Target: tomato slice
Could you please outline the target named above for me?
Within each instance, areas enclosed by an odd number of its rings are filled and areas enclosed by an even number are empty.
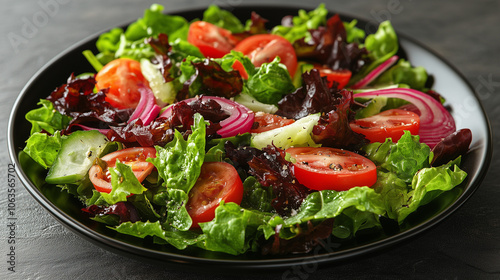
[[[321,65],[317,64],[314,64],[314,69],[318,69],[321,77],[326,77],[328,82],[328,87],[332,87],[334,82],[338,82],[338,89],[341,89],[345,87],[348,83],[352,75],[351,71],[346,69],[340,70],[333,70],[326,66]]]
[[[89,171],[89,177],[94,186],[97,191],[102,192],[110,193],[112,189],[111,182],[111,176],[108,169],[116,166],[116,161],[119,160],[120,162],[131,166],[133,172],[137,179],[141,182],[151,173],[154,167],[152,163],[146,161],[147,158],[156,158],[156,150],[152,147],[134,147],[113,152],[102,157],[101,160],[106,163],[106,168],[103,170],[101,166],[97,164],[92,166]]]
[[[375,164],[368,159],[356,153],[345,150],[326,147],[314,148],[316,147],[305,147],[301,148],[290,148],[286,150],[296,161],[293,172],[298,181],[305,186],[311,189],[318,190],[329,190],[344,191],[357,186],[372,186],[377,180],[377,173]]]
[[[262,113],[260,112],[255,115],[254,120],[254,125],[250,131],[252,133],[259,133],[267,131],[294,123],[294,119],[288,119],[277,115],[266,113]]]
[[[206,57],[213,58],[220,58],[231,51],[237,43],[238,40],[232,36],[230,31],[207,22],[201,21],[196,21],[190,25],[187,38],[188,42],[199,48],[200,52]]]
[[[96,86],[98,90],[109,89],[105,99],[108,102],[113,106],[120,109],[135,108],[139,102],[141,95],[137,88],[145,85],[150,86],[147,80],[142,74],[139,62],[135,60],[126,58],[120,58],[112,61],[105,65],[97,74],[95,78],[97,82]]]
[[[281,36],[270,34],[258,34],[246,38],[237,44],[234,50],[240,52],[249,57],[253,64],[257,67],[261,66],[264,63],[272,62],[277,55],[281,58],[281,63],[287,67],[291,77],[294,75],[297,67],[297,57],[293,45],[287,40]],[[244,79],[248,78],[248,76],[244,70],[243,65],[237,61],[233,66],[233,69],[238,70]]]
[[[214,219],[215,215],[215,210],[221,201],[232,202],[240,204],[243,197],[243,184],[235,168],[230,164],[223,162],[207,162],[202,165],[201,172],[199,177],[196,183],[189,193],[189,199],[186,205],[186,208],[193,222],[192,227],[199,227],[198,223],[208,222]]]
[[[413,135],[417,135],[419,131],[420,120],[419,115],[413,112],[400,109],[391,109],[366,118],[356,120],[349,125],[353,131],[364,135],[371,142],[383,142],[390,137],[395,142],[399,140],[404,133],[405,130],[409,131]]]

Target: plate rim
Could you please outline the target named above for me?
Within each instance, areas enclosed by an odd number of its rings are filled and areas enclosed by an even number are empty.
[[[111,237],[91,229],[59,208],[46,197],[41,192],[27,177],[24,171],[20,167],[18,156],[19,151],[14,145],[14,128],[13,124],[19,110],[19,106],[33,84],[45,71],[59,60],[73,52],[84,44],[97,40],[99,35],[113,28],[126,26],[134,21],[128,21],[127,23],[102,30],[86,37],[73,44],[44,64],[25,84],[13,105],[8,121],[8,133],[7,140],[10,160],[15,164],[17,177],[22,183],[24,187],[36,201],[40,204],[59,222],[76,234],[93,243],[112,251],[126,255],[143,258],[165,264],[165,262],[181,265],[202,265],[209,269],[216,265],[231,265],[232,269],[269,268],[281,268],[301,264],[308,264],[313,263],[321,264],[353,258],[380,250],[409,239],[424,232],[440,223],[458,209],[477,191],[489,169],[492,156],[492,133],[490,121],[478,95],[469,81],[458,69],[440,54],[408,35],[395,29],[399,39],[403,39],[421,48],[445,64],[467,87],[469,93],[473,96],[477,103],[485,121],[486,132],[484,146],[485,155],[482,162],[482,166],[462,194],[450,205],[432,217],[412,228],[370,243],[346,249],[332,254],[310,255],[295,257],[249,260],[231,260],[229,254],[227,259],[209,259],[150,249],[125,242]],[[243,4],[233,8],[238,10],[279,9],[295,10],[302,9],[312,9],[309,7],[277,5],[273,4],[260,6]],[[206,8],[196,8],[173,10],[166,13],[173,15],[191,13],[202,13]],[[371,22],[364,18],[345,13],[337,12],[342,17],[351,18],[366,22]],[[335,14],[335,10],[328,10],[330,14]]]

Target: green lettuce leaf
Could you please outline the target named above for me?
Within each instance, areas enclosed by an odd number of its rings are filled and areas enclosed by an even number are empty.
[[[206,127],[203,117],[199,114],[194,114],[194,124],[192,127],[192,133],[185,141],[180,132],[176,131],[173,140],[164,147],[156,146],[156,158],[146,159],[154,164],[158,171],[159,176],[163,179],[163,185],[167,190],[155,195],[154,202],[166,200],[167,212],[167,218],[166,223],[171,226],[184,231],[189,229],[192,223],[185,207],[188,199],[188,194],[199,176],[205,155],[205,144]]]
[[[149,199],[145,194],[147,193],[145,192],[141,194],[136,194],[132,196],[128,197],[128,201],[133,204],[134,208],[138,211],[139,215],[144,219],[150,221],[154,221],[158,220],[161,216],[157,213]]]
[[[150,45],[146,43],[144,39],[140,39],[135,41],[129,41],[123,33],[120,38],[118,49],[114,54],[114,58],[128,58],[140,61],[142,59],[148,59],[154,56],[155,54],[154,50]]]
[[[385,21],[380,24],[376,33],[368,35],[365,40],[365,48],[369,51],[369,55],[375,60],[369,68],[368,67],[368,72],[374,69],[378,65],[385,61],[397,53],[399,47],[398,40],[396,33],[391,24],[390,21]]]
[[[138,180],[132,170],[130,166],[117,161],[115,168],[109,168],[111,179],[112,190],[109,194],[107,193],[101,193],[101,197],[110,205],[112,205],[122,201],[127,201],[127,196],[134,194],[140,194],[147,190]]]
[[[350,22],[344,22],[344,27],[346,31],[347,38],[347,43],[351,43],[353,42],[360,43],[364,40],[365,36],[365,31],[357,27],[356,26],[358,22],[356,19],[355,19]]]
[[[248,79],[243,90],[260,102],[267,104],[275,104],[285,95],[295,90],[289,73],[285,66],[281,63],[278,57],[271,62],[262,64],[258,69],[253,65],[249,58],[238,52],[233,51],[218,59],[213,60],[217,62],[225,72],[233,71],[232,65],[237,61],[241,62],[248,75]],[[180,85],[192,79],[197,72],[192,63],[201,62],[201,58],[193,56],[189,56],[180,63],[179,69],[181,73],[178,79]],[[193,97],[197,95],[201,86],[202,80],[196,80],[189,85],[189,96]]]
[[[155,243],[163,244],[167,243],[172,245],[178,249],[182,250],[191,245],[193,245],[203,240],[205,236],[189,231],[179,231],[172,228],[164,229],[159,221],[154,222],[146,221],[147,222],[138,221],[136,222],[125,222],[114,228],[117,232],[141,238],[145,238],[147,236],[152,236]]]
[[[215,5],[210,5],[205,11],[203,15],[203,19],[202,20],[213,24],[220,27],[228,30],[234,33],[239,33],[245,31],[245,27],[239,19],[230,12],[226,10],[221,9]]]
[[[246,87],[248,89],[248,93],[254,97],[260,102],[268,104],[276,104],[285,95],[295,90],[292,80],[288,71],[284,65],[280,63],[280,58],[276,57],[272,62],[262,64],[254,75],[249,75]]]
[[[28,120],[32,125],[30,134],[33,134],[37,132],[44,130],[53,135],[57,130],[61,130],[67,127],[71,118],[71,117],[63,115],[54,109],[52,102],[48,100],[43,99],[37,104],[42,106],[41,107],[30,111],[25,115],[26,120]]]
[[[391,172],[385,172],[379,170],[377,173],[378,178],[377,182],[373,187],[381,196],[386,209],[386,216],[391,219],[398,220],[398,214],[401,209],[406,206],[411,197],[409,192],[410,188],[408,184],[403,180],[399,178],[395,173]]]
[[[231,52],[225,55],[221,58],[219,59],[215,59],[215,61],[219,63],[224,71],[228,72],[235,69],[231,68],[235,62],[238,61],[242,64],[245,70],[249,76],[253,76],[257,72],[257,68],[256,68],[248,57],[243,54],[243,53],[232,50]]]
[[[385,208],[382,202],[380,194],[376,193],[374,189],[366,187],[356,187],[348,190],[340,192],[331,190],[325,190],[312,193],[305,199],[296,215],[284,220],[284,224],[290,226],[303,223],[309,221],[320,221],[338,216],[346,209],[352,207],[361,212],[368,212],[377,215],[381,215],[385,213]]]
[[[372,83],[374,85],[404,84],[405,84],[412,88],[421,91],[425,90],[425,87],[428,77],[426,70],[422,67],[412,67],[410,63],[404,59],[400,59],[398,63],[387,70]]]
[[[99,52],[106,53],[104,52],[112,53],[116,52],[118,49],[120,41],[120,37],[124,32],[122,28],[114,28],[109,31],[105,33],[101,34],[96,42],[96,46]]]
[[[137,60],[144,58],[150,59],[155,53],[151,46],[145,42],[145,38],[156,37],[161,33],[167,34],[170,42],[172,43],[173,50],[180,51],[179,55],[200,55],[199,50],[187,42],[187,34],[189,27],[189,23],[184,17],[173,15],[168,15],[163,13],[164,7],[158,4],[153,4],[150,8],[145,10],[144,16],[128,26],[126,30],[119,28],[112,29],[108,32],[101,34],[96,42],[96,46],[99,52],[96,56],[100,63],[104,65],[115,58],[129,58]],[[182,61],[178,57],[175,61]]]
[[[180,37],[183,40],[187,40],[187,31],[189,27],[189,22],[183,17],[174,15],[170,15],[163,13],[164,7],[158,4],[153,4],[150,8],[145,10],[143,18],[139,19],[128,27],[124,34],[129,41],[136,41],[148,37],[156,36],[161,33],[166,33],[169,37],[169,41],[173,41]]]
[[[215,211],[215,217],[212,221],[204,223],[200,223],[201,228],[206,237],[200,246],[207,250],[223,252],[235,255],[241,254],[249,250],[256,251],[258,247],[257,241],[260,237],[269,238],[269,232],[275,232],[268,223],[272,215],[261,212],[247,210],[234,203],[225,203],[222,201]],[[268,234],[264,235],[266,231]]]
[[[192,56],[200,58],[204,58],[204,55],[201,53],[199,49],[187,41],[180,38],[175,39],[169,42],[172,48],[172,52],[169,56],[175,63],[179,63],[183,61],[187,56]]]
[[[244,195],[242,200],[241,207],[247,209],[256,210],[262,212],[272,212],[273,208],[271,203],[274,198],[272,188],[263,186],[252,176],[248,176],[243,183],[244,189]]]
[[[31,135],[26,142],[26,145],[23,151],[39,164],[46,169],[50,168],[54,162],[61,147],[63,137],[66,136],[61,136],[59,131],[56,131],[53,136],[43,133],[37,132]]]
[[[376,165],[396,174],[401,179],[408,183],[412,180],[414,174],[419,170],[426,167],[429,167],[429,159],[431,155],[430,148],[425,144],[419,142],[419,136],[413,136],[407,130],[397,143],[393,143],[391,139],[388,138],[384,143],[373,143],[366,145],[363,149],[366,153],[368,158],[373,161]]]
[[[381,195],[387,211],[387,217],[396,220],[400,225],[405,220],[407,216],[416,211],[418,207],[425,205],[444,192],[452,189],[459,184],[466,178],[467,174],[458,167],[461,158],[456,158],[458,159],[442,166],[426,168],[421,169],[413,178],[410,185],[391,172],[378,172],[379,179],[377,183],[374,187]]]
[[[409,194],[411,198],[405,206],[399,209],[398,214],[398,222],[401,223],[407,216],[413,212],[420,206],[427,204],[442,193],[450,190],[461,183],[466,178],[467,174],[458,167],[455,163],[453,166],[445,165],[438,167],[425,168],[419,171],[414,177],[411,184],[412,190]]]
[[[379,26],[377,31],[373,34],[367,36],[364,43],[364,47],[368,50],[369,54],[368,54],[372,61],[371,63],[363,67],[360,72],[353,76],[348,84],[353,84],[358,81],[364,77],[382,63],[397,53],[399,46],[398,38],[396,33],[389,21],[383,21]]]
[[[285,38],[292,43],[300,39],[305,38],[306,42],[310,40],[311,36],[309,30],[317,29],[320,26],[324,26],[326,23],[326,19],[328,12],[324,4],[320,4],[316,9],[308,12],[302,9],[298,10],[298,15],[293,17],[292,21],[294,26],[291,27],[279,25],[274,27],[271,31],[272,35],[273,34],[279,35]]]

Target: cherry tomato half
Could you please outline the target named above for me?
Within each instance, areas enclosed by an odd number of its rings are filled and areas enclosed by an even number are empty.
[[[154,167],[152,163],[146,161],[147,158],[156,158],[156,152],[155,148],[149,147],[134,147],[113,152],[102,157],[101,160],[105,162],[107,166],[104,170],[97,164],[92,166],[89,171],[89,177],[94,186],[97,191],[102,192],[110,193],[112,189],[111,182],[111,176],[108,169],[116,166],[116,161],[119,160],[120,162],[131,166],[133,172],[137,179],[141,182],[151,173]]]
[[[139,102],[141,96],[138,90],[138,88],[145,85],[149,87],[149,84],[142,74],[139,62],[135,60],[126,58],[120,58],[112,61],[105,65],[97,74],[95,78],[97,82],[96,86],[98,90],[109,88],[105,100],[115,107],[120,109],[135,108]]]
[[[199,48],[200,52],[206,57],[213,58],[220,58],[231,51],[238,41],[232,36],[230,31],[207,22],[201,21],[196,21],[190,25],[187,38],[188,42]]]
[[[305,186],[311,189],[318,190],[329,190],[344,191],[357,186],[372,186],[377,181],[377,173],[375,164],[368,159],[360,155],[350,151],[326,147],[314,148],[316,147],[305,147],[301,148],[290,148],[286,150],[296,161],[293,172],[298,181]]]
[[[250,131],[252,133],[259,133],[267,131],[294,123],[294,119],[288,119],[277,115],[265,113],[257,113],[254,118],[254,125]]]
[[[383,142],[390,137],[395,142],[399,140],[406,129],[413,135],[417,135],[419,131],[420,119],[416,113],[410,111],[399,109],[391,109],[366,118],[355,120],[350,126],[353,131],[357,133],[362,134],[371,142]]]
[[[345,87],[348,83],[352,75],[351,71],[346,69],[342,70],[333,70],[328,67],[317,64],[315,64],[313,68],[318,69],[321,77],[326,77],[328,82],[328,87],[332,87],[334,82],[338,82],[338,89],[341,89]]]
[[[293,45],[283,37],[277,35],[267,34],[258,34],[246,38],[237,44],[234,50],[240,52],[249,57],[253,64],[257,67],[261,66],[264,63],[272,62],[277,55],[281,58],[281,63],[287,67],[291,77],[294,75],[297,67],[297,57]],[[249,76],[245,73],[242,63],[236,62],[233,66],[233,68],[239,71],[243,78],[247,78]]]
[[[196,183],[189,193],[189,199],[187,203],[186,208],[193,222],[192,227],[194,228],[199,227],[198,223],[207,222],[213,220],[215,216],[215,210],[221,201],[228,202],[232,202],[240,204],[243,197],[243,184],[235,168],[230,164],[223,162],[207,162],[202,165],[201,172],[199,177]]]

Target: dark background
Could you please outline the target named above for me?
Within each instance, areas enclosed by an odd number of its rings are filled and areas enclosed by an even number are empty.
[[[287,274],[283,271],[244,273],[236,275],[224,275],[217,273],[197,272],[196,267],[182,270],[147,264],[103,250],[66,229],[32,198],[19,182],[17,186],[16,273],[7,272],[8,230],[4,222],[0,223],[0,279],[84,279],[302,279],[500,279],[500,185],[497,178],[500,171],[499,161],[497,157],[498,136],[493,132],[494,153],[489,171],[476,193],[456,212],[437,226],[402,244],[356,259],[324,266],[301,268],[309,272]],[[154,2],[165,6],[167,11],[178,11],[193,8],[203,8],[211,4],[235,6],[242,4],[268,5],[273,4],[284,4],[313,9],[323,1],[281,1],[205,0],[135,1],[128,0],[96,1],[57,0],[21,1],[0,0],[0,103],[1,129],[7,132],[7,120],[16,97],[33,74],[57,54],[90,35],[137,19]],[[374,21],[391,20],[397,31],[412,37],[434,50],[458,68],[481,95],[481,100],[490,120],[494,132],[499,128],[500,82],[499,62],[500,40],[498,29],[500,25],[500,1],[444,1],[379,0],[375,1],[327,1],[327,9]],[[3,147],[0,151],[2,190],[7,187],[7,169],[9,162],[6,133],[0,136]],[[0,217],[7,216],[7,191],[0,191]],[[20,35],[24,39],[15,43],[8,39],[14,34]],[[36,28],[26,29],[31,24]]]

